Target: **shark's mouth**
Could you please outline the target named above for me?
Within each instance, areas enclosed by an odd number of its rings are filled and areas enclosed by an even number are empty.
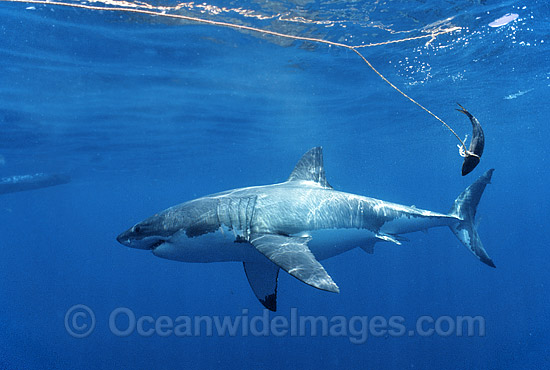
[[[122,234],[117,237],[118,242],[126,246],[133,248],[147,250],[153,250],[160,246],[167,241],[158,237],[148,237],[141,239],[133,239],[123,234]]]
[[[159,239],[161,240],[159,240],[150,246],[151,251],[152,250],[154,250],[158,247],[165,243],[165,240]]]

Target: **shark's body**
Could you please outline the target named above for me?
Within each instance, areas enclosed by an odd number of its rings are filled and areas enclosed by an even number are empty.
[[[276,292],[278,272],[281,268],[305,283],[323,290],[338,292],[338,288],[319,261],[359,247],[372,254],[374,242],[387,241],[400,244],[403,238],[399,235],[440,226],[449,226],[455,234],[480,260],[493,267],[493,263],[484,250],[474,225],[475,211],[482,193],[492,174],[491,169],[462,193],[449,214],[437,213],[334,190],[325,179],[321,148],[314,148],[304,155],[286,182],[272,185],[241,188],[199,198],[167,209],[141,222],[118,236],[117,240],[126,246],[150,250],[158,257],[187,262],[243,261],[248,279],[258,299],[269,309],[276,310]]]

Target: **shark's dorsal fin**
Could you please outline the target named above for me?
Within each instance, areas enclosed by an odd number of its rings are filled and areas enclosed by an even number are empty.
[[[322,147],[314,147],[304,154],[295,167],[288,180],[289,181],[312,181],[325,188],[332,188],[326,179],[323,163]]]

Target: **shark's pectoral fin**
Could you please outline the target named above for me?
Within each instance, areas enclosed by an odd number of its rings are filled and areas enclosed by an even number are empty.
[[[256,263],[244,262],[243,264],[246,276],[255,295],[262,304],[268,309],[275,312],[277,308],[277,286],[279,267],[266,261],[268,263]]]
[[[291,237],[282,235],[270,234],[252,234],[250,237],[251,244],[260,252],[268,258],[275,264],[299,280],[309,285],[322,290],[339,293],[339,288],[328,274],[309,249],[307,245],[311,237]]]

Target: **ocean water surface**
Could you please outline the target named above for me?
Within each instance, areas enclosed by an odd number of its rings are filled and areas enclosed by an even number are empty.
[[[264,1],[181,3],[161,0],[150,3],[105,1],[65,2],[82,8],[51,4],[0,1],[0,177],[38,173],[68,173],[73,181],[59,186],[0,195],[0,228],[2,255],[0,259],[0,369],[244,369],[298,368],[303,369],[542,369],[550,367],[550,303],[548,227],[550,205],[548,164],[550,76],[550,7],[547,1]],[[160,259],[145,251],[127,248],[117,243],[116,236],[139,221],[173,205],[227,189],[285,181],[303,153],[315,146],[323,146],[327,179],[335,189],[439,212],[448,212],[458,194],[486,170],[495,168],[492,184],[487,187],[477,213],[479,235],[497,267],[493,269],[476,260],[446,227],[409,235],[403,246],[380,242],[372,256],[358,249],[321,262],[341,289],[340,294],[327,293],[305,285],[282,271],[278,279],[278,312],[267,313],[252,292],[240,263],[189,264]],[[160,14],[177,14],[351,45],[383,44],[358,49],[389,81],[447,122],[461,138],[472,132],[468,118],[455,110],[457,101],[477,117],[485,129],[486,143],[482,161],[472,174],[462,178],[456,139],[442,124],[394,90],[348,48],[166,17]],[[277,321],[290,324],[295,316],[320,318],[317,330],[277,331]],[[484,324],[469,335],[451,327],[458,316],[479,317]],[[217,332],[214,318],[242,321],[234,334]],[[403,332],[384,330],[383,323],[398,318],[405,324]],[[189,333],[174,330],[178,316],[193,320]],[[426,331],[442,322],[438,332],[419,333],[416,323],[423,317]],[[148,10],[157,15],[101,8]],[[137,329],[123,332],[132,322],[131,311]],[[323,332],[322,320],[329,322],[330,330]],[[209,334],[208,319],[215,325]]]

